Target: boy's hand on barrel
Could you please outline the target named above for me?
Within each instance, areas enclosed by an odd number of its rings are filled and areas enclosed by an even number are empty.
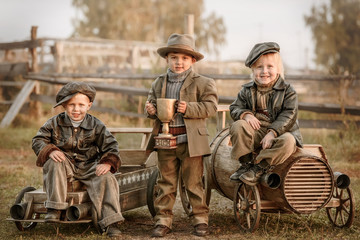
[[[178,101],[177,108],[177,112],[183,113],[184,114],[186,112],[187,104],[185,101]]]
[[[261,145],[262,143],[262,149],[266,149],[271,148],[272,145],[275,138],[275,136],[273,132],[271,131],[269,131],[265,136],[260,143]]]
[[[261,129],[259,128],[261,127],[260,124],[261,124],[259,120],[253,115],[251,114],[246,114],[243,118],[246,122],[250,124],[251,127],[255,130]]]
[[[53,161],[57,162],[61,162],[65,161],[66,158],[64,153],[63,152],[58,150],[56,150],[52,151],[49,155],[49,156]]]
[[[111,167],[111,165],[110,164],[102,163],[104,164],[99,164],[96,166],[96,170],[95,172],[97,176],[103,175],[110,171]]]
[[[154,105],[148,101],[146,101],[146,105],[145,106],[146,110],[149,115],[155,115],[156,113],[156,109]]]

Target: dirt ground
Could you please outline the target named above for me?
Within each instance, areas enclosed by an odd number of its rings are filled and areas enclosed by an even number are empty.
[[[261,214],[260,224],[258,229],[253,233],[245,233],[240,230],[235,221],[233,213],[233,202],[213,191],[210,206],[210,235],[206,237],[198,237],[191,234],[193,229],[178,197],[174,209],[174,218],[173,231],[163,239],[292,239],[304,239],[310,236],[310,239],[358,239],[360,231],[359,211],[357,211],[353,226],[349,229],[332,228],[324,209],[310,215],[282,214]],[[15,227],[14,223],[6,221],[5,224],[8,231],[1,234],[0,239],[107,239],[107,237],[99,235],[94,227],[90,224],[49,224],[39,223],[32,231],[20,232]],[[154,223],[146,206],[140,208],[128,211],[123,214],[126,220],[120,227],[123,235],[120,239],[150,239],[152,229]],[[358,180],[355,184],[360,184]]]

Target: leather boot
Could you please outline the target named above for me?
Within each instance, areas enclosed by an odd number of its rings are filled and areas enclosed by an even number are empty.
[[[254,166],[252,163],[243,163],[238,170],[231,175],[230,178],[231,181],[240,182],[240,181],[239,177],[244,173],[250,170],[250,168]]]
[[[255,186],[259,181],[262,175],[267,172],[270,168],[270,166],[267,162],[266,160],[262,160],[259,164],[257,164],[252,167],[246,172],[242,174],[239,178],[240,180],[246,184],[251,186]]]
[[[118,223],[114,223],[112,224],[111,224],[108,226],[106,231],[107,235],[107,236],[112,237],[117,237],[121,236],[121,232],[119,228],[118,227]]]
[[[168,227],[164,225],[156,225],[156,226],[152,233],[151,237],[163,237],[170,232],[171,232],[171,229]]]
[[[44,218],[45,222],[52,222],[59,221],[60,219],[61,211],[56,209],[49,208],[47,211],[47,213]]]
[[[246,172],[253,166],[252,161],[253,153],[250,153],[240,157],[239,160],[239,161],[241,165],[230,177],[230,179],[231,181],[240,182],[240,181],[239,177],[244,173]]]
[[[203,223],[201,224],[199,224],[194,227],[194,231],[193,234],[197,236],[201,236],[199,237],[205,236],[209,234],[209,229],[207,224]]]

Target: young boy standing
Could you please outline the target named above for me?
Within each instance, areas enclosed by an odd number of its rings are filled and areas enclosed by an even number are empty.
[[[70,82],[61,88],[56,97],[57,104],[54,107],[62,105],[66,111],[49,119],[40,129],[32,141],[32,147],[37,157],[36,165],[43,168],[43,175],[44,187],[47,197],[45,204],[48,211],[45,217],[46,222],[58,221],[62,210],[66,210],[69,207],[66,201],[67,191],[67,181],[80,180],[85,186],[92,203],[96,211],[99,226],[111,237],[116,236],[120,236],[121,233],[117,226],[117,222],[122,222],[124,219],[121,213],[119,198],[119,187],[117,181],[112,173],[116,172],[120,164],[118,148],[118,144],[116,140],[101,121],[86,112],[91,108],[97,91],[91,86],[83,82]]]
[[[160,76],[153,82],[146,104],[145,108],[147,116],[155,120],[152,138],[149,143],[148,150],[153,150],[155,141],[153,137],[157,135],[161,128],[161,122],[156,116],[157,111],[156,106],[156,98],[165,98],[178,99],[177,113],[174,120],[169,123],[169,132],[176,137],[177,149],[158,149],[158,167],[160,171],[160,177],[158,180],[159,194],[154,202],[156,213],[155,219],[156,223],[152,235],[154,237],[163,237],[171,231],[173,218],[172,210],[175,202],[179,173],[182,176],[192,209],[190,216],[194,227],[194,234],[200,236],[208,235],[208,214],[209,210],[205,200],[205,194],[202,181],[203,171],[203,156],[211,153],[208,140],[209,135],[206,126],[206,119],[216,113],[218,97],[214,80],[201,76],[193,71],[192,66],[195,62],[202,59],[203,55],[195,50],[195,42],[192,36],[187,34],[177,34],[175,33],[170,36],[166,47],[162,47],[157,50],[158,54],[166,60],[168,67],[167,73]]]
[[[233,145],[231,154],[232,158],[240,161],[241,167],[229,178],[234,181],[241,181],[249,185],[256,185],[262,175],[273,167],[282,163],[296,151],[296,147],[302,147],[302,137],[300,133],[297,117],[298,113],[298,101],[296,92],[291,85],[284,80],[284,73],[283,66],[279,52],[280,48],[278,44],[274,42],[257,43],[250,52],[245,62],[246,66],[252,69],[252,73],[253,81],[245,84],[238,94],[237,98],[230,106],[230,114],[234,122],[230,127],[231,141]],[[251,160],[252,153],[258,149],[261,150],[254,161]]]

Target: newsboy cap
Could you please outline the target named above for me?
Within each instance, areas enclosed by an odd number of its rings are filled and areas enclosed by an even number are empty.
[[[270,53],[280,52],[280,47],[277,43],[273,42],[266,42],[262,43],[259,43],[254,46],[250,52],[245,62],[245,65],[250,68],[261,56],[265,54]]]
[[[91,103],[92,102],[93,102],[95,98],[96,92],[95,88],[88,84],[84,82],[69,82],[60,89],[56,96],[56,104],[54,108],[69,100],[78,93],[81,93],[89,97]]]
[[[204,56],[200,53],[195,50],[195,41],[191,34],[182,34],[172,33],[168,39],[167,46],[165,47],[158,48],[157,52],[160,56],[164,58],[166,57],[168,53],[172,52],[179,53],[184,53],[194,57],[197,61],[198,61],[204,58]]]

